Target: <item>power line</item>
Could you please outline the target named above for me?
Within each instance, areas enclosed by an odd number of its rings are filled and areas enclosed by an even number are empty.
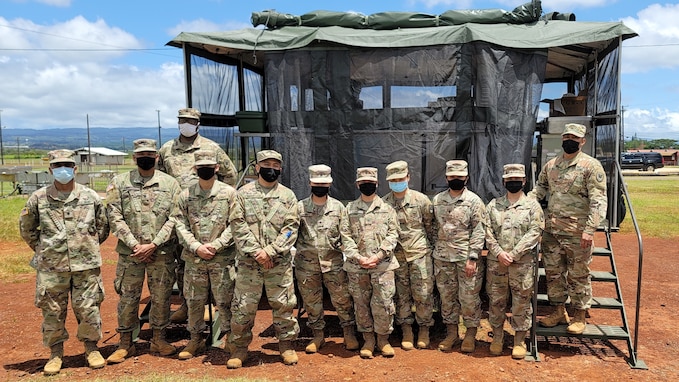
[[[97,49],[93,48],[89,49],[61,48],[0,48],[0,51],[52,51],[71,52],[69,51],[77,52],[104,51],[102,52],[111,51],[178,51],[174,48],[115,48]]]

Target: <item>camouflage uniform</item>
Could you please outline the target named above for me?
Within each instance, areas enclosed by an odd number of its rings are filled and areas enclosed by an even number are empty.
[[[295,244],[296,252],[294,260],[295,274],[298,284],[299,290],[309,317],[308,326],[315,330],[322,330],[325,326],[323,302],[323,284],[327,288],[333,305],[336,310],[342,327],[350,326],[355,323],[353,305],[348,289],[347,273],[342,269],[344,260],[341,249],[340,220],[345,208],[343,204],[330,196],[322,207],[315,205],[310,197],[298,202],[298,211],[300,218],[299,235]]]
[[[544,216],[540,205],[533,199],[522,194],[519,200],[512,205],[506,195],[492,200],[486,207],[489,218],[489,222],[486,232],[486,243],[488,250],[487,261],[486,288],[489,298],[489,322],[494,329],[503,325],[506,315],[507,301],[511,290],[512,302],[512,315],[509,323],[515,331],[528,331],[532,326],[532,303],[531,299],[534,285],[533,272],[535,263],[534,250],[538,243],[541,233],[544,228]],[[507,267],[498,261],[498,255],[503,251],[509,253],[514,261]]]
[[[184,294],[189,308],[187,328],[193,339],[205,330],[204,307],[211,291],[220,314],[221,333],[229,335],[231,328],[230,324],[231,316],[230,307],[233,297],[236,274],[235,261],[236,252],[229,223],[229,217],[236,199],[236,190],[230,186],[215,180],[211,190],[202,190],[198,183],[181,192],[173,214],[176,225],[176,232],[183,249],[181,257],[185,262],[185,271]],[[210,243],[215,249],[217,254],[210,260],[205,260],[195,253],[201,245]]]
[[[348,272],[349,286],[349,291],[354,301],[357,327],[359,332],[373,332],[379,335],[389,335],[393,330],[393,319],[395,311],[393,300],[395,292],[394,270],[400,266],[393,252],[398,240],[398,219],[393,208],[377,196],[371,203],[363,202],[360,197],[354,201],[349,202],[342,217],[341,228],[342,241],[346,258],[343,268]],[[381,259],[376,268],[364,269],[357,260],[361,258],[368,258],[376,254]],[[376,182],[377,170],[373,168]],[[359,181],[362,172],[359,168]]]
[[[433,326],[433,290],[434,284],[432,259],[430,246],[434,220],[433,209],[430,199],[425,195],[414,190],[408,190],[404,198],[400,200],[396,199],[392,191],[382,199],[396,210],[399,226],[399,238],[394,254],[400,266],[395,270],[396,294],[396,325],[412,325],[414,321],[412,310],[413,301],[416,308],[416,318],[419,326]]]
[[[484,203],[477,195],[465,188],[459,197],[453,198],[447,190],[436,195],[433,200],[435,219],[435,229],[437,236],[433,253],[436,285],[441,297],[441,311],[444,324],[458,324],[461,313],[465,327],[478,327],[481,317],[481,304],[479,294],[482,285],[484,270],[484,265],[480,256],[484,245],[485,229],[487,219]],[[476,275],[469,277],[465,276],[465,264],[468,259],[475,259],[477,263]]]
[[[299,222],[296,197],[290,189],[278,183],[271,189],[264,188],[258,181],[244,185],[239,189],[236,203],[230,215],[233,237],[238,250],[237,257],[238,270],[232,307],[231,334],[228,342],[239,348],[247,348],[252,340],[252,328],[264,285],[269,303],[273,311],[273,321],[279,341],[290,341],[296,339],[299,332],[299,327],[293,311],[297,303],[294,288],[292,262],[290,249],[296,241]],[[255,253],[262,248],[270,257],[273,262],[273,268],[266,269],[255,260]]]
[[[156,170],[151,178],[143,178],[136,169],[113,178],[107,189],[107,205],[112,233],[118,238],[116,250],[119,255],[113,289],[121,296],[118,305],[118,333],[130,332],[139,326],[139,306],[144,280],[146,275],[151,298],[151,308],[149,318],[149,323],[153,329],[164,329],[169,325],[170,307],[170,298],[175,280],[175,263],[174,254],[177,243],[174,233],[174,223],[170,218],[173,206],[181,190],[177,181],[173,177]],[[135,246],[150,243],[156,244],[153,261],[146,263],[131,255]],[[155,151],[155,146],[148,150]]]
[[[34,192],[29,198],[20,215],[20,232],[23,239],[35,252],[30,264],[37,271],[35,305],[42,310],[43,317],[42,332],[44,345],[49,347],[66,341],[69,337],[65,325],[69,292],[71,296],[72,308],[78,322],[77,339],[84,342],[97,342],[101,337],[101,326],[100,305],[104,298],[104,289],[100,271],[102,262],[99,246],[109,235],[109,225],[104,205],[96,192],[75,182],[73,191],[67,194],[60,193],[54,185],[44,187]]]
[[[592,259],[592,246],[583,249],[580,244],[582,233],[594,234],[607,210],[606,176],[600,162],[581,151],[574,158],[567,160],[561,155],[547,162],[540,173],[535,188],[528,194],[539,201],[549,195],[545,229],[542,241],[543,258],[547,279],[549,301],[553,305],[563,305],[570,295],[572,307],[579,310],[587,310],[591,305],[592,292],[589,265]]]

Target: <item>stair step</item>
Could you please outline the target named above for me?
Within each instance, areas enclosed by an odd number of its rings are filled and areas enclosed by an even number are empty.
[[[591,271],[590,273],[592,282],[593,281],[603,281],[614,282],[618,279],[617,278],[613,273],[606,271]],[[541,268],[538,269],[538,276],[541,277],[545,277],[545,269],[541,267]]]
[[[592,297],[592,301],[591,308],[596,309],[622,309],[623,307],[622,303],[618,299],[614,298],[604,297]],[[538,294],[537,298],[538,304],[543,305],[549,305],[548,296],[545,294]]]
[[[609,257],[612,255],[612,251],[609,249],[601,247],[595,247],[592,252],[592,256],[602,256]]]
[[[567,332],[567,325],[561,325],[551,328],[547,328],[539,326],[536,327],[536,335],[540,336],[573,337],[621,340],[629,340],[629,334],[623,327],[617,326],[587,324],[584,332],[580,335],[571,334]]]

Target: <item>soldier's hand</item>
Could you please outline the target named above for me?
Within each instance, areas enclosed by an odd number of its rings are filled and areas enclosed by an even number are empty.
[[[258,263],[266,269],[269,269],[273,268],[273,261],[269,255],[263,249],[259,249],[255,254],[255,258]]]
[[[202,244],[196,251],[196,255],[205,260],[211,260],[215,255],[214,251],[211,251],[207,244]]]
[[[581,248],[585,249],[591,247],[593,243],[593,235],[583,232],[581,239],[580,246],[581,244]]]
[[[374,255],[373,255],[368,258],[361,258],[359,259],[359,263],[363,269],[371,269],[376,267],[379,262],[380,261],[378,256]]]
[[[475,275],[477,268],[477,261],[473,261],[469,259],[466,261],[465,270],[465,275],[468,277],[472,277]]]
[[[508,253],[503,251],[498,255],[498,259],[501,264],[505,266],[508,266],[512,264],[513,262],[513,257]]]

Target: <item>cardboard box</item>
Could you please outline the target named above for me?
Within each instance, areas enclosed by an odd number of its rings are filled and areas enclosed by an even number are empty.
[[[561,97],[561,104],[564,110],[566,116],[585,116],[587,109],[587,96],[577,96],[573,97]]]
[[[266,112],[250,111],[238,111],[235,115],[239,125],[239,132],[244,133],[267,133],[266,118]]]

